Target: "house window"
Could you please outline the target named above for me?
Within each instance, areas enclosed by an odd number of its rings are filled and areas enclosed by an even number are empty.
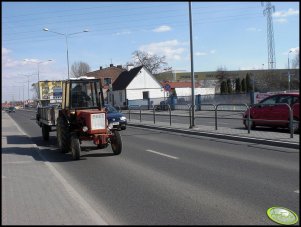
[[[143,99],[149,99],[149,91],[145,91],[144,93],[143,91]]]
[[[104,85],[108,85],[111,84],[111,78],[104,78]]]
[[[119,92],[120,102],[122,102],[122,91]]]

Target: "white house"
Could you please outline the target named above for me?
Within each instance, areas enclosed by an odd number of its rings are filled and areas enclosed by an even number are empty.
[[[139,105],[141,105],[141,100],[143,100],[147,103],[149,99],[153,99],[160,98],[164,97],[164,91],[161,84],[157,80],[144,66],[134,67],[128,68],[128,71],[122,72],[114,82],[112,86],[112,91],[109,92],[108,102],[113,105],[118,106],[126,106],[128,101],[129,106],[130,104],[135,105],[135,100],[139,100]],[[160,103],[158,103],[151,103],[156,105]]]

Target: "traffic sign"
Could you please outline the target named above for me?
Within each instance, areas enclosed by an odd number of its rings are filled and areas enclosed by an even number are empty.
[[[165,92],[166,91],[170,91],[171,90],[171,86],[169,84],[165,84],[164,87]]]

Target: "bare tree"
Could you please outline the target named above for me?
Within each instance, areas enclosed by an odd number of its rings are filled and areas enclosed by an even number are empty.
[[[38,91],[39,87],[38,89],[38,83],[34,83],[31,85],[31,89],[30,89],[32,92],[33,99],[39,99],[38,95]]]
[[[128,64],[132,64],[136,67],[137,66],[143,65],[144,66],[153,74],[155,74],[161,72],[168,64],[166,61],[166,57],[164,56],[161,57],[157,55],[152,55],[144,51],[138,51],[138,50],[133,52],[133,62],[128,62]]]
[[[77,77],[84,76],[85,76],[86,73],[90,72],[90,67],[87,63],[83,62],[79,61],[81,62],[74,62],[72,66],[71,67],[71,75],[72,75],[77,78]]]
[[[300,53],[296,54],[294,59],[292,61],[292,68],[294,69],[299,68],[299,54]]]

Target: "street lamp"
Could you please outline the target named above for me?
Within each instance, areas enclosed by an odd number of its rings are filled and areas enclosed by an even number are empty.
[[[29,81],[30,83],[29,77],[33,75],[31,74],[22,74],[22,76],[26,76],[27,77],[28,89],[28,101],[30,99],[29,94]]]
[[[27,59],[24,59],[24,61],[29,62],[36,63],[38,67],[38,83],[40,81],[39,76],[39,65],[42,63],[53,61],[50,59],[46,61],[37,61],[39,62]]]
[[[288,53],[288,89],[290,92],[290,66],[289,59],[289,55],[292,51],[291,49]]]
[[[69,34],[65,33],[61,33],[49,30],[48,28],[43,28],[43,31],[51,32],[57,34],[65,36],[66,43],[67,55],[67,59],[68,75],[68,80],[69,78],[69,61],[68,46],[68,37],[72,35],[81,33],[86,32],[88,32],[88,30],[86,29],[80,32],[73,33]]]

